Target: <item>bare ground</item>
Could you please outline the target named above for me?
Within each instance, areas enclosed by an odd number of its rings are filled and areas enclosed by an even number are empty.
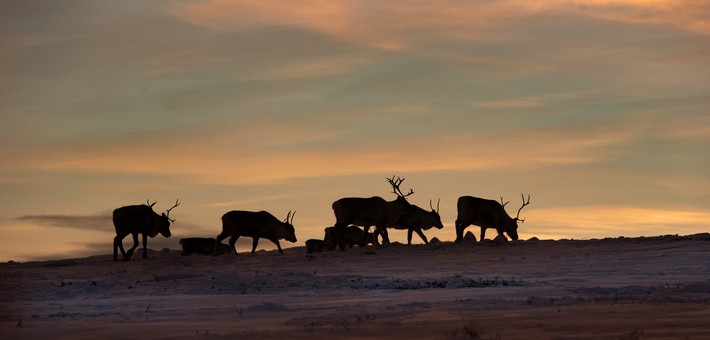
[[[215,257],[195,255],[182,258],[178,250],[150,251],[148,259],[137,258],[129,262],[113,262],[110,255],[52,261],[0,264],[0,338],[158,338],[163,339],[204,338],[285,338],[292,339],[333,338],[444,339],[710,339],[710,234],[695,235],[574,241],[523,241],[503,243],[442,243],[409,246],[397,244],[306,255],[304,247],[288,248],[282,256],[273,251]]]

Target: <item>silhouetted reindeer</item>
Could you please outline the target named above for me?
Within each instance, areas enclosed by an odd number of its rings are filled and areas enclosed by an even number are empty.
[[[411,244],[412,235],[415,231],[421,238],[425,244],[428,244],[428,240],[422,231],[434,227],[441,230],[443,227],[439,213],[439,203],[437,203],[437,208],[434,209],[430,200],[430,204],[431,212],[412,204],[412,209],[410,209],[408,213],[400,215],[393,225],[388,225],[388,228],[403,230],[407,230],[407,244]]]
[[[398,177],[395,181],[394,176],[387,179],[397,197],[394,201],[385,201],[382,197],[375,196],[368,198],[347,197],[335,201],[332,205],[336,219],[335,228],[337,239],[337,243],[339,250],[344,250],[346,245],[344,239],[345,230],[349,225],[364,226],[362,239],[365,240],[371,226],[375,226],[377,232],[383,236],[383,243],[390,243],[386,229],[387,225],[393,225],[398,220],[400,215],[408,213],[412,209],[412,205],[405,199],[414,193],[411,188],[408,194],[403,194],[399,187],[404,180]]]
[[[326,243],[324,240],[318,239],[310,239],[305,242],[307,254],[310,254],[316,252],[321,252],[329,249],[326,249]]]
[[[253,244],[252,253],[254,253],[260,238],[268,239],[277,245],[279,253],[284,254],[278,239],[285,239],[291,242],[296,242],[295,230],[293,224],[293,217],[296,214],[289,212],[283,223],[271,214],[265,211],[254,212],[248,211],[230,211],[222,216],[222,231],[216,238],[215,249],[213,254],[217,255],[218,251],[217,247],[220,245],[222,240],[230,235],[229,246],[237,254],[235,243],[240,236],[253,237]]]
[[[522,222],[525,220],[519,218],[519,214],[522,209],[530,203],[530,196],[529,194],[526,201],[524,196],[521,192],[523,203],[517,213],[516,218],[511,218],[503,208],[508,202],[503,203],[502,196],[500,203],[494,200],[485,199],[469,196],[458,197],[457,206],[458,215],[455,223],[456,227],[456,242],[463,241],[463,230],[472,224],[480,226],[481,230],[480,238],[481,242],[485,236],[485,232],[487,228],[495,228],[499,236],[502,236],[505,240],[504,231],[513,240],[517,240],[518,236],[517,232],[518,222]]]
[[[227,245],[219,243],[217,246],[215,238],[201,238],[193,237],[191,238],[186,238],[180,239],[179,243],[182,247],[182,251],[181,256],[188,256],[192,254],[213,255],[216,245],[217,247],[217,255],[226,254],[231,252],[231,248]]]
[[[175,205],[160,215],[154,212],[152,208],[157,202],[140,205],[134,205],[118,208],[113,211],[113,221],[117,235],[114,239],[113,249],[114,261],[118,261],[117,250],[120,249],[124,261],[128,261],[132,256],[134,251],[138,246],[138,234],[142,234],[143,238],[143,258],[147,258],[147,242],[148,236],[154,237],[159,233],[166,237],[171,237],[170,227],[170,223],[176,220],[168,218],[171,210],[180,204],[177,199]],[[129,234],[132,234],[134,243],[133,247],[126,252],[122,244],[122,240]]]
[[[352,248],[355,244],[361,247],[370,244],[375,244],[373,233],[363,233],[363,229],[356,226],[347,226],[342,235],[344,243],[347,248]],[[331,251],[335,249],[337,245],[337,236],[335,227],[328,227],[323,231],[325,232],[323,242],[324,240],[323,250]],[[363,234],[366,237],[363,240]]]

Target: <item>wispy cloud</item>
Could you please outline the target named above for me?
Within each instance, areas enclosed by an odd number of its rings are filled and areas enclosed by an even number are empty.
[[[222,208],[228,208],[250,206],[255,206],[259,205],[263,206],[267,202],[279,200],[295,199],[294,195],[274,195],[272,196],[260,196],[243,200],[218,202],[210,203],[209,206],[217,207]]]
[[[328,77],[340,75],[351,72],[359,67],[372,64],[376,59],[364,57],[352,56],[344,56],[340,58],[334,58],[330,57],[326,58],[305,60],[288,63],[284,65],[277,65],[272,68],[262,70],[254,75],[254,79],[259,80],[283,80]]]
[[[546,106],[544,102],[540,101],[538,98],[530,97],[524,97],[520,98],[516,98],[503,100],[485,101],[475,103],[475,106],[486,109],[522,109],[537,108]]]
[[[79,216],[75,215],[27,215],[16,218],[17,221],[28,222],[41,226],[78,229],[87,230],[96,230],[100,231],[111,230],[112,224],[111,212],[108,212],[104,214]]]
[[[513,0],[482,3],[478,2],[466,3],[450,1],[429,2],[391,1],[387,2],[371,1],[366,2],[334,1],[324,3],[318,0],[308,0],[266,3],[247,1],[212,0],[195,4],[180,3],[170,7],[170,11],[183,20],[199,26],[222,30],[237,30],[257,26],[293,25],[310,29],[343,39],[393,49],[401,48],[410,42],[411,35],[417,32],[428,35],[444,35],[458,38],[485,37],[486,28],[509,24],[509,19],[548,12],[553,15],[570,14],[627,23],[671,24],[680,28],[710,35],[710,7],[705,1],[676,1],[672,0],[644,1],[627,0],[605,1],[594,0],[566,1],[553,0],[532,2]]]
[[[188,133],[180,137],[163,138],[150,133],[129,140],[121,137],[115,139],[90,140],[33,150],[23,150],[21,155],[15,155],[11,169],[30,172],[51,171],[74,173],[165,175],[180,176],[198,183],[229,184],[254,184],[298,178],[390,172],[393,168],[403,172],[479,170],[514,168],[521,164],[531,168],[553,165],[595,163],[617,155],[617,147],[633,140],[636,134],[619,130],[579,128],[563,131],[549,129],[527,130],[487,133],[451,133],[416,135],[362,141],[348,146],[337,145],[337,135],[321,134],[317,131],[302,131],[292,134],[274,134],[274,138],[258,142],[264,135],[274,132],[248,126],[232,131],[214,130],[210,132]],[[298,143],[306,143],[301,149]],[[315,141],[317,148],[311,146]]]

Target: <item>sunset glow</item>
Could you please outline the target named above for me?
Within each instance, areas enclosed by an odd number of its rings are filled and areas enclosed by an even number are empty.
[[[508,213],[517,211],[521,192],[533,196],[520,229],[521,238],[589,238],[710,232],[710,159],[707,150],[710,146],[710,4],[705,1],[506,1],[484,2],[434,1],[157,1],[85,2],[67,1],[60,5],[31,1],[7,1],[0,4],[0,124],[0,240],[0,261],[57,258],[110,253],[114,234],[110,212],[120,206],[158,200],[155,211],[166,210],[177,197],[184,203],[174,210],[173,238],[151,238],[148,246],[178,248],[178,239],[191,236],[215,237],[220,231],[220,216],[230,210],[266,210],[283,219],[289,210],[298,210],[294,223],[300,246],[309,238],[322,238],[323,228],[334,224],[331,202],[344,196],[394,198],[384,177],[400,175],[415,192],[410,202],[428,209],[430,199],[440,199],[444,229],[426,233],[447,241],[455,239],[456,199],[463,195],[509,200]],[[393,240],[404,242],[404,232],[393,231]]]

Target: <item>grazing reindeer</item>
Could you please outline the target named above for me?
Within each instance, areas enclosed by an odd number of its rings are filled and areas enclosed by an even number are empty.
[[[230,211],[222,216],[222,232],[217,236],[215,246],[214,254],[217,255],[218,245],[220,245],[222,240],[230,235],[229,244],[230,248],[237,254],[235,243],[240,236],[253,237],[253,244],[252,253],[254,253],[258,244],[259,238],[265,238],[275,243],[278,249],[279,253],[284,254],[278,239],[285,239],[291,242],[296,242],[295,230],[293,224],[294,213],[289,212],[283,223],[271,214],[265,211],[254,212],[248,211]]]
[[[513,240],[517,240],[518,236],[517,232],[518,222],[522,222],[525,220],[519,218],[520,211],[526,206],[530,204],[530,194],[525,201],[525,195],[521,194],[523,202],[515,218],[511,218],[503,207],[510,202],[503,203],[502,196],[500,204],[494,200],[483,199],[478,197],[466,196],[459,197],[457,204],[458,215],[455,223],[456,229],[456,242],[463,240],[463,230],[472,224],[480,226],[481,230],[480,238],[481,242],[485,236],[485,232],[487,228],[495,228],[499,236],[505,239],[504,232]]]
[[[373,233],[365,233],[365,238],[363,241],[363,230],[356,226],[347,226],[342,235],[344,243],[347,248],[352,248],[355,244],[361,247],[370,244],[375,244]],[[323,250],[333,251],[337,245],[337,236],[335,227],[325,227],[324,246]]]
[[[180,204],[177,199],[175,205],[160,215],[154,212],[152,208],[157,202],[140,205],[134,205],[118,208],[113,211],[113,221],[117,235],[114,239],[113,249],[114,261],[118,261],[117,250],[120,249],[124,261],[128,261],[132,256],[134,251],[138,245],[138,234],[142,234],[143,238],[143,258],[147,258],[147,242],[148,236],[154,237],[159,233],[166,237],[171,237],[170,224],[176,220],[168,218],[171,210]],[[134,243],[133,247],[126,252],[121,242],[128,234],[132,234]]]
[[[214,251],[216,244],[216,240],[213,238],[182,238],[179,242],[182,248],[181,256],[188,256],[192,254],[212,255]],[[219,244],[217,247],[217,255],[225,254],[231,252],[231,248],[227,245],[223,244]]]
[[[411,188],[408,194],[403,194],[399,188],[404,179],[397,178],[395,181],[394,177],[386,179],[393,188],[393,192],[398,196],[394,201],[385,201],[382,197],[375,196],[368,198],[347,197],[335,201],[332,205],[336,219],[335,227],[337,243],[339,250],[344,250],[346,245],[344,240],[345,228],[351,225],[362,226],[364,227],[362,240],[365,240],[371,226],[375,226],[377,231],[383,235],[383,242],[389,243],[386,227],[395,223],[398,219],[400,215],[407,213],[411,210],[412,206],[405,198],[414,193]],[[362,242],[361,246],[366,245]]]
[[[326,249],[326,243],[324,240],[316,239],[310,239],[305,242],[307,253],[308,254],[310,254],[316,252],[321,252]]]
[[[393,225],[389,225],[388,228],[399,229],[404,229],[408,230],[407,240],[408,244],[411,244],[412,235],[415,231],[421,238],[425,244],[429,243],[427,237],[423,234],[422,230],[427,230],[433,227],[440,229],[444,228],[439,214],[439,201],[435,210],[430,199],[430,205],[431,211],[427,211],[415,205],[412,206],[412,209],[409,213],[400,215],[397,221],[395,221]]]

